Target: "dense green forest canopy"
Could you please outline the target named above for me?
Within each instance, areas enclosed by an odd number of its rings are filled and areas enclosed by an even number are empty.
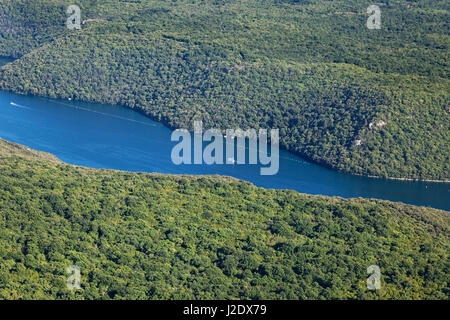
[[[48,155],[0,139],[0,299],[294,299],[449,299],[449,212],[378,200],[348,199],[304,195],[292,191],[266,190],[232,178],[205,176],[177,176],[131,173],[83,168],[67,165]],[[371,291],[366,288],[367,268],[371,265],[379,265],[382,275],[381,290]],[[77,264],[81,271],[81,290],[70,291],[66,286],[66,267]]]
[[[401,1],[376,1],[381,10],[382,30],[370,30],[366,27],[368,2],[348,0],[332,1],[307,0],[303,1],[275,0],[207,1],[188,0],[168,1],[83,1],[79,1],[83,21],[82,30],[72,31],[65,28],[66,10],[71,1],[17,0],[0,2],[0,55],[18,58],[15,62],[0,68],[0,88],[21,93],[125,105],[140,111],[174,128],[192,127],[194,119],[201,119],[206,127],[227,128],[279,128],[282,146],[320,164],[351,173],[387,177],[444,180],[449,179],[450,147],[449,12],[450,4],[447,0]]]

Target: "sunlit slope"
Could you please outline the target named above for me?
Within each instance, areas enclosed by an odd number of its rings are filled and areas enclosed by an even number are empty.
[[[279,128],[282,147],[329,167],[352,173],[389,177],[440,180],[449,179],[450,137],[448,59],[448,4],[443,1],[413,3],[398,1],[382,7],[383,26],[381,30],[368,30],[365,25],[366,8],[356,1],[335,1],[325,4],[320,1],[247,1],[206,4],[189,1],[166,2],[160,1],[119,2],[115,1],[81,1],[84,22],[82,31],[70,31],[64,28],[64,16],[53,19],[60,27],[50,40],[31,46],[24,40],[21,50],[26,54],[14,63],[0,69],[0,87],[22,93],[126,105],[142,111],[174,128],[191,127],[194,119],[202,119],[206,127],[231,128]],[[11,40],[4,36],[1,41],[6,51]],[[64,4],[57,3],[55,10],[64,9]]]
[[[266,190],[232,178],[155,175],[82,168],[63,164],[47,154],[40,154],[27,148],[0,140],[0,299],[238,299],[448,299],[449,212],[377,200],[347,199],[302,195],[292,191]],[[381,289],[375,292],[366,288],[367,268],[371,265],[379,265],[382,275]],[[81,269],[81,290],[73,291],[66,289],[67,267],[75,264]]]

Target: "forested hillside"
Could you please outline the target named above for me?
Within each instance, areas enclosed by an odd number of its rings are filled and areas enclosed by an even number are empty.
[[[90,169],[63,164],[55,158],[0,139],[0,299],[297,299],[449,299],[449,212],[377,200],[347,199],[303,195],[292,191],[266,190],[232,178],[173,176]],[[75,264],[81,269],[81,290],[71,291],[66,288],[66,267]],[[377,264],[381,270],[381,290],[371,291],[366,288],[366,268]]]
[[[0,55],[20,58],[0,69],[0,88],[21,93],[125,105],[138,110],[174,128],[191,127],[194,119],[202,119],[206,127],[231,128],[279,128],[282,147],[329,167],[351,173],[386,177],[443,180],[449,179],[450,134],[449,25],[449,1],[378,1],[382,14],[382,30],[369,30],[366,26],[368,2],[347,0],[333,1],[244,0],[240,1],[149,1],[78,1],[82,12],[82,31],[70,31],[65,27],[66,9],[70,1],[18,0],[0,2]]]

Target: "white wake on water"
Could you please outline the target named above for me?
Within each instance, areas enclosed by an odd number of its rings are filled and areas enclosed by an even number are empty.
[[[18,104],[14,102],[10,102],[10,105],[20,108],[25,109],[31,109],[31,108]]]
[[[53,103],[63,105],[72,108],[94,113],[123,120],[137,123],[142,124],[148,126],[155,127],[156,125],[137,120],[115,115],[109,113],[103,112],[98,111],[83,107],[66,103],[54,101],[51,102]]]

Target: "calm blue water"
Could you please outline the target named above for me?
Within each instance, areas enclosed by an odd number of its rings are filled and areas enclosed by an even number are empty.
[[[395,181],[354,176],[333,171],[308,162],[286,152],[280,151],[280,170],[276,176],[260,176],[260,165],[174,165],[171,160],[171,151],[176,142],[170,142],[171,130],[130,109],[116,106],[52,100],[43,98],[23,96],[0,91],[0,137],[39,150],[49,152],[68,163],[97,168],[106,168],[130,171],[157,172],[175,174],[213,174],[226,175],[249,181],[260,187],[283,189],[293,189],[303,193],[347,197],[378,198],[450,210],[450,184]]]

